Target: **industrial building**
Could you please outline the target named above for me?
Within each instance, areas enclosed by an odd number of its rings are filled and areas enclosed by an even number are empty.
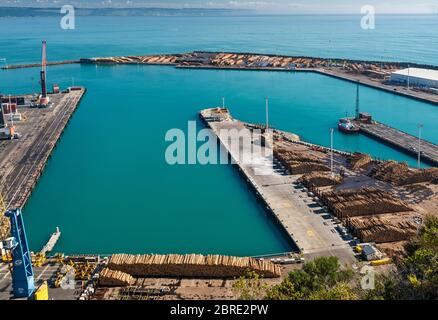
[[[404,69],[391,73],[391,80],[392,82],[405,84],[413,87],[430,88],[438,88],[438,70],[427,69],[413,68],[408,68]]]

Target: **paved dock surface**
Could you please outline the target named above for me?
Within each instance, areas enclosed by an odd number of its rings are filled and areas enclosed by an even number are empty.
[[[43,281],[47,281],[50,284],[55,281],[57,273],[62,269],[62,265],[58,263],[50,263],[40,267],[33,267],[35,284],[37,287],[43,283]],[[5,263],[0,263],[0,300],[8,300],[13,298],[12,291],[12,278],[9,265]],[[81,292],[81,287],[79,282],[75,284],[75,289],[71,289],[55,288],[49,286],[49,300],[76,300]]]
[[[380,141],[410,155],[417,157],[418,153],[419,142],[418,137],[416,137],[404,132],[381,123],[367,124],[360,123],[361,133]],[[421,140],[421,159],[425,162],[438,167],[438,145],[432,143],[425,140]]]
[[[335,225],[331,215],[327,212],[303,189],[298,187],[294,184],[300,175],[289,176],[279,162],[274,159],[273,168],[269,159],[260,155],[258,159],[253,158],[252,163],[242,162],[238,163],[239,168],[244,174],[248,181],[252,185],[287,235],[297,246],[307,259],[322,256],[337,256],[343,264],[351,264],[356,261],[351,246],[339,234],[335,229]],[[230,143],[223,140],[220,136],[220,130],[240,130],[245,128],[241,122],[235,120],[221,121],[215,121],[208,117],[205,109],[200,113],[202,117],[218,137],[222,144],[236,162],[251,153],[251,147],[244,143],[239,144],[239,148],[230,147]],[[239,139],[239,135],[231,135],[231,146]]]
[[[64,93],[50,95],[53,106],[49,108],[42,109],[19,106],[18,111],[23,115],[23,120],[19,122],[14,123],[16,130],[22,136],[18,139],[0,141],[0,191],[4,199],[6,206],[10,208],[22,208],[26,202],[39,178],[51,153],[74,111],[75,111],[86,89],[82,89]],[[4,217],[0,217],[0,239],[7,235],[8,229],[3,227],[5,224]]]

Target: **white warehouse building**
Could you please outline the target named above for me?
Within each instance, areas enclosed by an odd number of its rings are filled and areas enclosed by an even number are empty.
[[[427,69],[413,68],[407,68],[391,73],[391,81],[408,85],[408,78],[409,80],[409,85],[413,87],[433,88],[438,89],[438,70]]]

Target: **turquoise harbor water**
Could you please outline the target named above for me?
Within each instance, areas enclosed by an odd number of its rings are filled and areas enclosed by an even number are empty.
[[[264,118],[264,96],[270,96],[270,122],[276,127],[297,133],[305,140],[324,145],[329,143],[328,129],[336,124],[337,119],[354,110],[355,84],[311,73],[193,70],[186,70],[156,66],[113,66],[68,65],[48,68],[49,84],[58,83],[64,88],[74,83],[86,86],[88,91],[60,141],[25,210],[27,228],[32,249],[38,250],[58,225],[63,233],[56,250],[71,253],[152,252],[156,253],[179,252],[219,253],[242,255],[264,254],[289,250],[290,246],[232,166],[209,165],[168,166],[164,159],[166,131],[172,128],[187,129],[187,120],[196,120],[199,109],[219,105],[223,95],[235,118],[253,122],[262,122]],[[8,63],[38,61],[40,39],[47,38],[50,60],[106,55],[190,51],[195,49],[214,50],[232,50],[362,58],[377,58],[384,52],[395,59],[434,63],[433,53],[438,49],[437,35],[424,31],[437,24],[436,17],[420,20],[409,17],[391,17],[370,37],[353,28],[356,17],[323,17],[322,25],[349,24],[351,29],[333,27],[332,38],[337,44],[331,53],[323,41],[329,38],[327,28],[317,28],[305,17],[252,17],[194,18],[101,18],[79,18],[76,32],[59,31],[56,19],[50,19],[45,25],[40,18],[33,18],[33,28],[29,31],[23,19],[0,19],[0,37],[11,44],[0,48],[0,58],[6,56]],[[363,87],[361,91],[361,106],[381,121],[415,135],[417,122],[424,123],[423,137],[438,144],[438,110],[434,106],[369,88]],[[362,136],[348,136],[335,133],[335,145],[338,149],[367,152],[380,158],[403,160],[415,166],[415,160]],[[37,90],[38,69],[0,71],[0,90],[9,93],[31,92]],[[419,28],[382,42],[396,24],[408,29],[405,18],[418,22]],[[266,19],[272,22],[265,31]],[[392,50],[398,42],[401,50]],[[406,45],[415,40],[416,46]],[[371,42],[376,48],[367,48]]]

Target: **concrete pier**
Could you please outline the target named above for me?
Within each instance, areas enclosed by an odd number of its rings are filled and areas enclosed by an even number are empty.
[[[366,124],[356,122],[359,124],[361,133],[385,144],[395,148],[400,151],[412,156],[416,157],[418,156],[419,138],[381,123]],[[438,145],[432,143],[425,140],[421,140],[421,160],[433,166],[438,166]]]
[[[288,175],[278,169],[279,163],[274,159],[274,169],[269,167],[269,159],[257,156],[252,153],[251,146],[239,143],[239,148],[230,148],[230,143],[226,141],[220,136],[221,130],[233,130],[238,131],[245,128],[242,122],[229,118],[219,118],[211,113],[211,109],[207,109],[200,112],[200,116],[213,131],[243,174],[269,211],[290,240],[295,243],[301,253],[308,259],[320,256],[337,256],[343,264],[352,264],[355,260],[353,250],[345,240],[335,231],[333,222],[318,215],[315,211],[324,210],[302,189],[297,189],[295,183],[301,175]],[[241,162],[238,160],[250,154],[254,155],[252,163]],[[236,139],[240,139],[238,134],[230,136],[233,141],[237,143]],[[268,146],[264,148],[272,148]]]
[[[23,120],[14,124],[16,131],[22,136],[18,139],[0,141],[0,152],[2,156],[0,159],[0,190],[8,208],[22,208],[25,204],[43,171],[48,160],[61,135],[85,92],[85,88],[79,88],[69,92],[49,95],[53,105],[52,107],[43,109],[26,107],[19,107],[18,110],[23,116]],[[0,239],[6,236],[9,231],[7,219],[0,217]]]

